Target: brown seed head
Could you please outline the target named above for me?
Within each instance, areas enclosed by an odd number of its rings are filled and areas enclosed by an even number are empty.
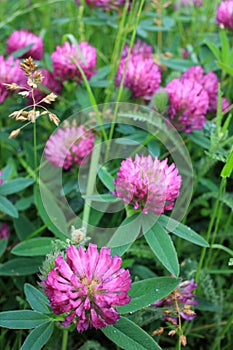
[[[15,111],[9,115],[9,117],[16,118],[22,114],[20,113],[24,112],[21,110],[17,110]]]
[[[58,126],[60,121],[58,117],[53,113],[49,113],[49,117],[50,121],[51,121],[57,126]]]
[[[44,103],[51,104],[51,102],[55,101],[55,100],[57,97],[57,95],[53,93],[51,93],[49,94],[40,101],[40,103]]]
[[[28,58],[24,60],[24,61],[20,63],[20,68],[24,71],[26,76],[31,76],[34,71],[36,70],[37,66],[37,65],[33,63],[33,61],[32,57],[28,57]]]
[[[34,82],[37,84],[43,83],[42,82],[44,78],[41,72],[37,71],[34,73],[34,77],[32,78],[34,78]]]
[[[4,86],[9,90],[17,90],[21,87],[15,83],[7,84],[8,83],[3,83]]]

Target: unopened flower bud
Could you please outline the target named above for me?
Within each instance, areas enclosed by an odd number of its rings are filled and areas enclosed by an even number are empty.
[[[160,335],[164,332],[164,328],[162,327],[158,328],[157,330],[153,331],[152,336],[159,335]]]
[[[180,343],[184,346],[188,345],[187,344],[187,340],[185,335],[181,335],[180,338]]]
[[[176,335],[177,331],[178,330],[173,330],[169,331],[168,335],[171,336],[172,336]]]
[[[167,109],[168,105],[168,94],[166,90],[162,88],[160,88],[154,95],[152,98],[152,102],[154,107],[155,107],[157,111],[161,113]]]

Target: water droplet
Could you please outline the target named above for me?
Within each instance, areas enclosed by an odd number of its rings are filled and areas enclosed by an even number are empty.
[[[155,292],[159,292],[159,288],[158,290],[156,287]]]

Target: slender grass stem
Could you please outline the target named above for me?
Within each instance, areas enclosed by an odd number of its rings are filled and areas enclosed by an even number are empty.
[[[99,160],[101,149],[100,145],[101,141],[101,139],[97,139],[95,143],[95,146],[93,150],[91,160],[88,178],[86,193],[86,195],[88,195],[92,194],[95,186],[97,168]],[[83,213],[83,222],[82,226],[87,229],[88,224],[91,207],[91,200],[87,199],[85,199],[85,201]]]
[[[124,72],[121,81],[117,97],[117,99],[114,111],[114,115],[109,134],[109,140],[111,140],[113,136],[115,127],[115,123],[119,106],[118,102],[119,103],[121,99],[123,91],[124,85],[124,81],[126,73],[128,62],[133,45],[135,40],[137,27],[139,22],[141,13],[144,5],[144,0],[142,0],[140,4],[140,6],[136,16],[136,18],[133,31],[131,37],[129,48],[124,69]],[[105,159],[108,159],[108,156],[110,148],[110,143],[109,143],[106,151],[106,155]],[[131,22],[131,18],[130,17],[128,26],[129,26]],[[124,31],[127,32],[127,30]],[[132,13],[133,15],[133,10]]]
[[[111,68],[110,73],[108,77],[108,79],[110,83],[106,90],[105,91],[105,96],[106,96],[104,101],[105,103],[109,103],[110,101],[115,88],[115,84],[114,81],[115,77],[118,67],[118,63],[120,59],[120,53],[122,52],[123,46],[125,42],[127,33],[128,33],[127,29],[125,28],[125,24],[127,16],[128,6],[129,2],[127,1],[123,10],[122,16],[121,19],[119,23],[118,30],[113,51],[112,58],[110,64]],[[130,22],[130,18],[129,17],[127,24],[128,22],[128,27]]]
[[[96,116],[98,123],[104,139],[105,141],[107,140],[107,136],[106,132],[104,128],[102,119],[97,105],[97,102],[92,91],[89,83],[87,79],[83,70],[77,61],[77,60],[74,59],[72,60],[79,70],[81,74],[83,80],[89,96],[91,104]]]
[[[61,350],[65,350],[67,349],[68,339],[68,332],[69,334],[68,330],[64,329],[63,332],[62,345]]]
[[[206,237],[206,241],[209,242],[212,231],[216,220],[218,216],[219,207],[220,203],[220,199],[222,194],[225,187],[225,181],[222,181],[225,179],[222,179],[221,184],[219,189],[218,194],[214,207],[213,212],[208,228]],[[196,277],[196,281],[198,281],[200,276],[201,269],[203,268],[204,260],[206,253],[207,248],[205,246],[202,250],[200,259],[197,270]]]
[[[216,221],[210,245],[210,249],[209,249],[207,258],[205,262],[205,267],[210,267],[210,261],[212,256],[213,250],[213,248],[212,247],[215,242],[219,227],[220,222],[222,215],[222,210],[223,204],[224,203],[220,202],[219,203],[216,214]],[[220,189],[222,194],[225,192],[226,188],[226,178],[223,178],[222,180]]]
[[[34,160],[34,168],[36,177],[37,179],[37,129],[36,120],[33,124],[33,144]]]

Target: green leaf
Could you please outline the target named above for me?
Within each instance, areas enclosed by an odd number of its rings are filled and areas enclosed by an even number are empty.
[[[188,69],[193,66],[193,62],[188,60],[178,59],[172,59],[166,60],[168,59],[164,59],[160,58],[161,62],[165,64],[168,67],[175,70],[183,72],[187,70]]]
[[[121,199],[110,194],[95,194],[91,195],[83,195],[82,198],[92,200],[90,201],[104,202],[113,203],[121,201]]]
[[[18,210],[21,211],[27,209],[34,203],[34,199],[33,196],[28,196],[30,197],[25,197],[21,198],[17,201],[15,205]]]
[[[233,67],[228,64],[224,63],[220,61],[217,62],[217,63],[219,67],[226,71],[226,72],[232,76],[233,76]]]
[[[178,285],[180,281],[179,279],[167,277],[155,277],[146,279],[133,283],[131,290],[127,293],[131,298],[130,303],[124,306],[117,307],[120,314],[131,313],[129,312],[134,312],[148,306],[165,297],[171,293]]]
[[[209,245],[206,240],[189,227],[188,227],[169,217],[163,215],[159,217],[158,222],[165,228],[169,231],[178,236],[197,245],[205,247],[209,247]]]
[[[50,311],[49,306],[48,308],[49,303],[47,297],[43,293],[33,286],[27,283],[24,286],[24,290],[26,297],[27,300],[32,308],[33,309],[39,312],[44,313],[49,313]]]
[[[136,213],[131,216],[125,219],[117,229],[114,233],[110,240],[109,239],[108,246],[111,248],[120,248],[125,247],[125,249],[129,249],[127,248],[135,241],[138,236],[139,235],[141,226],[140,215],[139,213]],[[120,253],[123,254],[123,251]]]
[[[18,216],[18,212],[15,206],[6,198],[2,196],[0,196],[0,211],[1,211],[6,214],[13,217],[17,218]],[[2,186],[1,184],[0,188]]]
[[[1,130],[0,136],[0,140],[4,141],[4,145],[5,144],[12,147],[14,151],[18,148],[19,144],[19,142],[15,139],[9,139],[9,133],[4,132]]]
[[[47,322],[38,326],[32,331],[30,333],[25,340],[25,341],[20,349],[21,350],[29,350],[27,349],[34,350],[40,350],[47,343],[51,336],[53,332],[54,328],[54,322]]]
[[[31,221],[28,220],[24,215],[20,215],[18,219],[14,219],[13,222],[15,230],[17,235],[20,240],[24,240],[27,236],[33,232],[34,232],[35,228]]]
[[[0,194],[3,195],[7,195],[16,193],[28,187],[34,183],[36,181],[33,179],[17,178],[19,179],[12,180],[8,182],[4,182],[0,187]]]
[[[186,135],[186,137],[196,144],[200,146],[205,149],[209,150],[210,148],[210,141],[199,131],[194,131],[191,133]]]
[[[209,41],[205,41],[205,43],[209,48],[218,60],[222,59],[221,58],[221,52],[216,45]]]
[[[6,238],[2,238],[4,239],[0,239],[0,258],[5,251],[8,243],[8,239]]]
[[[44,323],[49,321],[49,317],[41,313],[35,311],[29,310],[14,310],[16,311],[11,311],[1,312],[0,315],[0,326],[3,327],[13,329],[30,329],[38,326]]]
[[[131,247],[132,243],[128,243],[130,244],[126,244],[118,247],[111,247],[111,254],[112,256],[116,255],[121,256]]]
[[[98,176],[107,189],[111,192],[115,191],[114,190],[114,179],[111,175],[104,167],[100,167],[98,170]]]
[[[147,333],[134,323],[125,317],[121,317],[116,323],[117,324],[101,329],[101,330],[109,339],[123,349],[130,350],[163,350],[159,346],[148,333]]]
[[[53,239],[54,238],[46,237],[39,237],[37,238],[33,238],[22,242],[13,248],[11,252],[16,255],[21,256],[42,256],[48,254],[52,251],[53,247],[52,243]]]
[[[221,172],[221,176],[225,178],[228,177],[228,178],[230,177],[233,170],[233,147],[231,151],[231,152]]]
[[[230,49],[228,39],[226,33],[227,32],[223,29],[221,29],[220,32],[221,45],[222,53],[222,61],[227,60],[229,56]]]
[[[33,259],[27,258],[18,258],[16,259],[12,259],[3,264],[0,265],[0,276],[19,276],[30,275],[39,271],[39,267],[41,266],[43,260],[34,258]]]
[[[12,175],[13,170],[13,166],[14,165],[10,164],[8,165],[2,169],[2,173],[1,178],[4,182],[5,181]],[[0,139],[1,141],[1,136]],[[1,133],[2,135],[2,132]]]
[[[155,255],[158,259],[166,268],[170,273],[177,277],[179,276],[179,264],[176,251],[174,247],[173,243],[169,235],[165,229],[159,224],[155,223],[148,231],[144,232],[144,236],[148,244]]]
[[[46,205],[51,208],[51,213],[49,214],[53,214],[54,220],[51,219],[47,213],[47,212],[43,204],[42,197],[41,199],[40,191],[38,186],[35,186],[34,188],[35,202],[40,215],[42,220],[55,235],[62,240],[64,240],[68,237],[66,236],[67,232],[67,225],[65,217],[63,213],[56,203],[52,196],[52,195],[48,190],[46,199],[47,201]],[[56,221],[56,225],[52,222]],[[58,228],[59,225],[59,230]]]
[[[130,270],[132,274],[138,277],[136,278],[143,279],[147,279],[156,277],[156,274],[152,270],[147,267],[143,265],[133,264]]]
[[[34,44],[32,43],[33,44],[28,44],[28,45],[18,50],[17,50],[10,54],[15,58],[21,57],[26,53],[27,53]]]

